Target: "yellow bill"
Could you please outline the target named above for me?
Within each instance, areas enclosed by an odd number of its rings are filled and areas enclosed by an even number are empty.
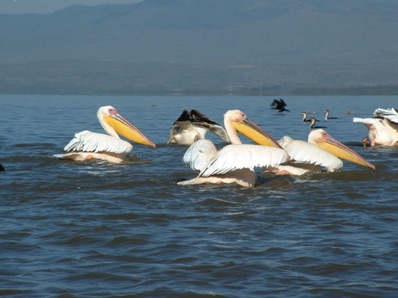
[[[342,159],[356,163],[360,165],[374,169],[375,169],[375,166],[369,162],[364,158],[354,151],[343,144],[336,140],[331,137],[327,137],[324,142],[315,143],[320,147],[320,148]]]
[[[128,139],[136,143],[137,143],[153,147],[155,148],[156,146],[152,141],[148,139],[145,135],[132,124],[121,116],[120,114],[115,114],[115,115],[104,117],[105,121],[119,134]]]
[[[242,122],[238,123],[236,122],[232,122],[233,125],[238,132],[244,135],[260,145],[273,147],[282,148],[275,139],[274,140],[271,136],[250,120],[247,119]]]

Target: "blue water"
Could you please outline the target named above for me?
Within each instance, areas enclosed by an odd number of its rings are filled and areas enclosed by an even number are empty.
[[[397,107],[397,97],[304,97],[294,96],[284,97],[290,112],[278,113],[269,107],[274,97],[179,97],[135,96],[117,97],[0,95],[1,111],[0,162],[7,170],[0,173],[0,295],[12,297],[306,297],[396,297],[398,293],[398,150],[394,148],[363,148],[359,142],[368,132],[363,125],[351,122],[353,117],[370,117],[375,108]],[[193,178],[196,174],[183,164],[182,157],[187,147],[166,145],[170,127],[184,109],[195,108],[221,124],[223,112],[229,109],[241,109],[255,122],[277,139],[285,135],[305,140],[309,130],[307,125],[302,123],[300,112],[307,111],[323,121],[323,109],[328,108],[337,119],[319,122],[337,139],[348,145],[375,165],[375,171],[347,162],[341,171],[333,173],[320,173],[302,177],[263,177],[263,183],[254,188],[243,188],[235,185],[213,186],[205,185],[186,187],[177,185],[178,181]],[[139,145],[134,145],[134,156],[124,164],[114,165],[96,161],[76,162],[57,160],[51,155],[60,153],[76,132],[86,129],[101,132],[96,116],[97,107],[110,104],[159,146],[155,149]],[[220,146],[221,141],[208,135]]]

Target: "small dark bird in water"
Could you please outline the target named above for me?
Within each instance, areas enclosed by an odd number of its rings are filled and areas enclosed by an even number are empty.
[[[326,128],[325,126],[315,126],[315,125],[318,120],[313,117],[310,117],[309,119],[310,123],[309,128],[311,129]]]
[[[330,117],[330,111],[328,109],[324,109],[325,113],[325,118],[326,122],[328,120],[334,119],[338,119],[338,117]]]
[[[308,120],[307,117],[307,113],[305,112],[301,112],[301,113],[303,116],[302,121],[303,123],[308,122],[310,122],[309,118]]]
[[[283,99],[278,99],[280,100],[274,99],[272,103],[271,104],[272,109],[275,109],[279,111],[279,112],[288,111],[290,111],[284,107],[288,106],[287,105]]]
[[[0,171],[5,171],[5,169],[0,163]]]

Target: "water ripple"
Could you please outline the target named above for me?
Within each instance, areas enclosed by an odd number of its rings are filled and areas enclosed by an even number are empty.
[[[304,139],[309,129],[295,124],[295,114],[291,112],[277,129],[269,122],[274,115],[266,108],[260,114],[259,109],[269,98],[221,98],[187,98],[182,101],[175,98],[114,98],[119,109],[129,111],[133,102],[139,108],[143,117],[152,121],[150,127],[145,122],[140,126],[150,128],[151,136],[160,146],[154,150],[140,145],[134,146],[135,155],[125,163],[113,166],[99,161],[73,162],[56,160],[51,155],[61,153],[66,142],[89,121],[69,123],[67,116],[57,105],[67,100],[52,96],[33,100],[10,98],[8,105],[22,107],[28,102],[43,116],[52,115],[58,120],[47,127],[33,119],[30,126],[16,132],[16,140],[7,135],[2,144],[7,147],[0,159],[7,171],[0,173],[1,220],[0,267],[0,295],[26,297],[323,297],[395,297],[398,290],[397,279],[398,242],[396,238],[398,206],[396,196],[398,189],[398,151],[391,149],[354,147],[357,151],[376,165],[377,169],[373,171],[347,162],[342,170],[334,173],[318,173],[301,177],[276,177],[270,174],[260,174],[260,185],[248,189],[233,185],[205,185],[182,187],[177,182],[198,175],[183,165],[182,159],[186,146],[166,146],[170,125],[178,113],[169,106],[185,108],[194,105],[219,121],[221,116],[214,111],[224,110],[226,105],[250,112],[278,139],[280,133],[293,129]],[[333,134],[339,134],[347,142],[355,142],[357,136],[351,118],[335,124]],[[84,107],[75,116],[83,120],[87,112],[106,99],[68,97],[69,104],[78,103]],[[291,102],[292,111],[325,104],[325,99],[303,97]],[[363,113],[372,111],[374,99],[361,98]],[[345,107],[348,99],[332,98],[337,112]],[[54,137],[41,144],[39,129]],[[11,116],[9,122],[4,123],[10,130],[18,126]],[[53,127],[61,127],[66,130],[54,136]],[[383,99],[387,107],[396,102]],[[51,114],[55,108],[60,115]],[[95,118],[91,129],[96,129]]]

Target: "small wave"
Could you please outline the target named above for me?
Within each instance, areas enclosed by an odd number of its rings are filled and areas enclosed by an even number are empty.
[[[234,206],[238,205],[238,203],[222,199],[216,198],[205,198],[201,203],[201,205],[208,206]]]

